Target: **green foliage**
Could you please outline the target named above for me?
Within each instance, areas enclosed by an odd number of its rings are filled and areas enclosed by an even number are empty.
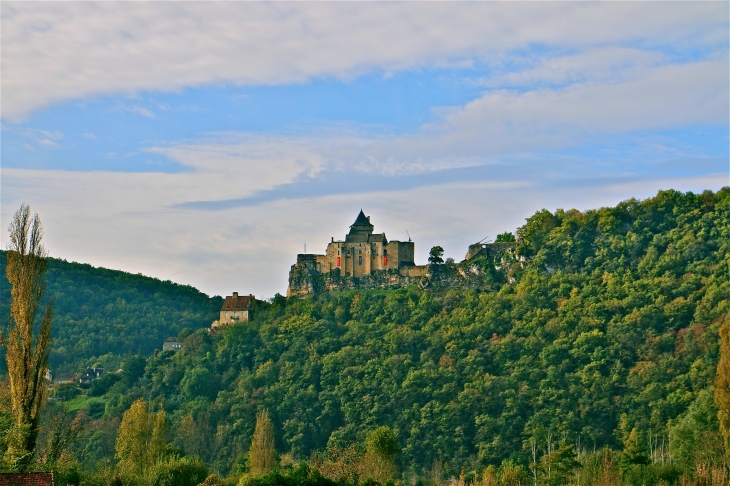
[[[428,260],[429,264],[440,264],[444,263],[443,257],[444,249],[440,246],[435,246],[430,249]]]
[[[184,328],[199,329],[208,326],[216,318],[223,300],[219,297],[210,298],[192,287],[132,274],[49,258],[47,268],[47,296],[55,298],[53,337],[50,363],[53,371],[77,371],[96,362],[98,358],[110,353],[123,356],[134,354],[149,355],[156,349],[160,349],[165,338],[177,335]],[[7,322],[9,314],[10,289],[5,274],[8,253],[0,250],[0,322]],[[0,366],[5,366],[4,357],[0,357]]]
[[[513,233],[509,232],[505,232],[497,235],[495,242],[499,243],[500,242],[514,242],[517,240],[516,239]]]
[[[691,468],[696,464],[702,463],[717,465],[722,464],[722,456],[718,453],[722,451],[722,438],[717,417],[717,410],[714,405],[710,389],[701,391],[683,416],[676,421],[669,431],[672,458],[677,463]]]
[[[93,380],[89,389],[88,394],[91,396],[101,396],[105,394],[114,384],[121,380],[121,374],[113,373],[104,373],[100,378]]]
[[[215,391],[214,382],[214,375],[208,369],[201,367],[196,367],[186,371],[184,376],[180,384],[180,388],[182,392],[187,398],[192,399],[199,397],[204,397],[210,399],[214,398]]]
[[[54,393],[54,398],[65,401],[73,398],[79,394],[79,389],[77,383],[64,383],[55,386]]]
[[[313,469],[306,465],[306,463],[301,463],[297,467],[290,471],[275,471],[264,476],[252,478],[244,478],[239,484],[242,486],[355,486],[355,484],[341,481],[336,481],[323,477],[317,469]]]
[[[573,470],[580,465],[576,459],[573,445],[569,444],[561,443],[557,449],[542,456],[540,460],[540,482],[546,486],[560,486],[568,483],[573,474]]]
[[[208,470],[199,458],[195,457],[180,457],[176,455],[164,456],[149,470],[145,483],[150,486],[196,486],[203,482],[208,476]]]
[[[401,452],[395,435],[392,429],[386,426],[382,426],[368,432],[366,440],[366,451],[369,453],[376,454],[389,459],[395,459]]]
[[[125,384],[129,387],[133,386],[144,374],[146,363],[146,359],[142,356],[130,356],[123,362],[122,367],[121,378]]]
[[[497,484],[500,486],[521,486],[527,483],[527,474],[525,468],[521,465],[509,460],[504,460],[498,469],[496,474],[497,480]],[[551,484],[565,484],[563,483],[558,483],[550,482],[551,477],[542,483],[546,485]]]
[[[719,429],[724,441],[726,460],[730,463],[730,319],[726,318],[725,322],[720,329],[720,350],[715,379],[714,400],[716,406],[718,410],[717,414]]]

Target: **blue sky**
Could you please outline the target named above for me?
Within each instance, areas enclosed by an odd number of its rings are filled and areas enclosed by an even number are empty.
[[[51,255],[192,284],[211,294],[246,292],[268,297],[286,289],[287,270],[306,241],[309,251],[322,251],[331,236],[342,237],[361,207],[391,239],[404,239],[406,228],[415,240],[419,264],[433,244],[443,245],[448,255],[460,260],[470,243],[503,231],[512,231],[537,209],[564,207],[586,209],[653,195],[658,189],[716,190],[728,183],[728,6],[727,2],[537,3],[161,3],[71,2],[48,4],[5,2],[2,11],[2,224],[23,201],[29,203],[43,219]]]

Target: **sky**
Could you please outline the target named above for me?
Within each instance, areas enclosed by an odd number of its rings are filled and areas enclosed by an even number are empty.
[[[10,217],[23,202],[40,215],[45,231],[44,242],[51,256],[192,285],[211,295],[252,294],[264,299],[286,291],[288,272],[300,252],[323,253],[331,237],[342,239],[361,208],[390,240],[414,239],[417,264],[425,264],[430,247],[442,245],[446,257],[462,260],[469,244],[515,229],[540,208],[586,210],[653,196],[661,189],[699,192],[729,186],[729,2],[271,2],[3,2],[0,14],[0,137],[0,218],[7,248]]]

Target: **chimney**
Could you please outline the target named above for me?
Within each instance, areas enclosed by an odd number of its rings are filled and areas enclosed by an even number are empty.
[[[370,216],[367,216],[367,219],[370,224]]]
[[[237,292],[233,292],[233,296],[234,298],[238,298],[238,294]]]

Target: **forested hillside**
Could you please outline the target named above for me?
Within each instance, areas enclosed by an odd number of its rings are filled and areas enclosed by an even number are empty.
[[[164,338],[177,335],[180,330],[187,327],[196,329],[208,326],[216,317],[221,305],[221,298],[211,298],[192,287],[142,276],[49,258],[47,277],[47,296],[55,299],[51,363],[52,371],[75,371],[82,366],[91,365],[100,357],[109,354],[104,360],[108,366],[121,360],[112,356],[123,357],[130,354],[150,355],[156,349],[161,349]],[[6,251],[0,251],[0,322],[7,323],[9,314],[10,290],[5,272]],[[0,366],[5,367],[4,357]]]
[[[681,474],[696,475],[698,463],[710,467],[724,462],[712,386],[719,353],[718,329],[729,320],[730,189],[715,193],[692,194],[666,191],[644,201],[629,200],[615,207],[588,211],[538,211],[517,232],[519,257],[499,266],[511,283],[489,291],[457,290],[434,294],[414,288],[329,294],[301,300],[278,297],[258,309],[252,320],[213,336],[204,331],[186,333],[182,351],[159,353],[147,361],[144,372],[120,380],[108,390],[98,387],[89,412],[95,419],[80,454],[89,463],[112,457],[114,436],[120,416],[139,396],[165,407],[170,425],[170,440],[185,453],[197,455],[222,475],[244,471],[257,410],[267,409],[272,417],[277,450],[290,459],[309,458],[317,449],[334,451],[363,442],[367,432],[384,425],[394,430],[402,453],[398,459],[402,473],[435,479],[497,467],[523,478],[548,478],[538,484],[562,484],[559,478],[580,466],[618,464],[626,484],[676,484]],[[148,321],[160,338],[173,329],[168,316],[146,299],[126,318],[122,310],[113,321],[115,336],[103,336],[104,330],[94,327],[105,347],[88,354],[103,354],[117,338],[129,348],[149,352],[130,323],[149,308]],[[60,322],[93,321],[99,309],[90,299],[98,294],[73,281],[80,309],[59,307]],[[187,287],[170,297],[151,291],[163,306],[174,309],[183,294],[198,305],[185,322],[204,323],[216,305]],[[70,335],[59,331],[64,357],[87,347],[72,344]],[[128,290],[126,302],[139,302],[142,290]],[[60,283],[58,268],[69,265],[56,261],[52,278]],[[592,454],[607,445],[603,460]],[[128,308],[119,299],[107,304]]]

